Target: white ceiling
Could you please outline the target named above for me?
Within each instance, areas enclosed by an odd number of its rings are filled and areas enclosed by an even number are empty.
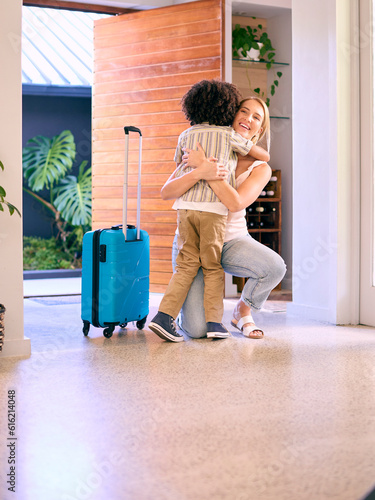
[[[252,16],[264,18],[270,18],[284,13],[291,8],[291,1],[286,1],[273,2],[272,1],[273,5],[265,5],[266,1],[261,4],[259,2],[233,1],[232,4],[232,14],[240,16]]]
[[[286,9],[291,9],[292,0],[268,0],[248,1],[244,0],[242,1],[233,1],[232,3],[234,15],[254,16],[268,18],[276,16],[284,13]],[[176,4],[184,3],[192,0],[132,0],[128,1],[120,0],[80,0],[82,3],[129,8],[144,10]],[[74,2],[77,0],[64,0],[68,2]]]

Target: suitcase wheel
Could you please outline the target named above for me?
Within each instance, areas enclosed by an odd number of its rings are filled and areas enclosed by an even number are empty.
[[[82,330],[84,335],[87,336],[89,332],[90,328],[90,323],[87,321],[83,321],[83,328]]]
[[[136,325],[139,330],[142,330],[144,327],[146,323],[147,317],[147,316],[143,318],[143,319],[136,322]]]
[[[111,325],[109,326],[103,330],[103,335],[107,338],[113,337],[112,336],[113,332],[115,327],[113,326],[115,325]]]
[[[123,323],[119,325],[121,327],[119,328],[125,329],[126,328],[128,323],[126,322]]]

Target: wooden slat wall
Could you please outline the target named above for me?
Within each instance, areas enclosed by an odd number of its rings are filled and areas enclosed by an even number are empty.
[[[160,189],[175,168],[173,158],[179,134],[189,125],[181,112],[180,99],[191,85],[202,79],[222,78],[222,0],[205,0],[99,20],[95,23],[94,34],[93,139],[93,229],[121,223],[124,152],[124,125],[139,126],[143,135],[141,227],[150,233],[151,257],[150,291],[163,293],[172,273],[171,258],[171,248],[176,225],[176,212],[171,209],[173,202],[160,200]],[[132,133],[130,141],[128,223],[135,223],[136,211],[136,191],[138,160],[138,136]]]

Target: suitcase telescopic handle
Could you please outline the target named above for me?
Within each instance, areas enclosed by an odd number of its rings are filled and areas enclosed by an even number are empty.
[[[126,233],[127,223],[127,209],[128,187],[128,167],[129,145],[129,132],[135,132],[139,133],[139,153],[138,174],[137,197],[137,214],[136,218],[137,240],[141,239],[140,238],[140,213],[141,191],[141,167],[142,145],[142,134],[140,129],[136,127],[132,126],[124,126],[125,136],[125,167],[124,172],[123,195],[123,231],[126,242],[127,237]]]
[[[128,135],[130,131],[139,133],[140,136],[142,136],[141,130],[139,128],[132,126],[125,126],[124,129],[126,135]]]

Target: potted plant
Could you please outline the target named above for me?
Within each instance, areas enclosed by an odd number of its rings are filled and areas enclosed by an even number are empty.
[[[4,206],[8,207],[10,215],[13,215],[16,211],[20,217],[21,215],[19,210],[12,204],[6,200],[6,192],[4,188],[0,185],[0,211],[4,212]],[[4,317],[6,309],[3,304],[0,304],[0,351],[2,351],[4,336]],[[0,160],[0,168],[3,172],[4,166],[3,164]]]
[[[236,24],[233,30],[232,35],[232,41],[233,57],[236,58],[256,60],[258,61],[260,58],[260,49],[263,49],[262,52],[264,53],[263,44],[260,40],[258,32],[258,29],[262,29],[262,25],[258,25],[258,28],[255,28],[248,26],[246,28],[242,27],[238,24]]]
[[[275,50],[267,33],[263,30],[263,26],[259,23],[256,27],[246,26],[246,28],[236,24],[232,32],[232,41],[233,57],[248,60],[249,62],[254,61],[265,63],[267,69],[270,70],[275,63]],[[248,72],[250,64],[247,63],[246,70],[250,90],[264,99],[268,107],[270,103],[270,98],[262,93],[259,88],[252,89],[249,72]],[[275,75],[269,90],[270,95],[273,96],[279,84],[279,80],[282,76],[282,72],[278,71]]]

